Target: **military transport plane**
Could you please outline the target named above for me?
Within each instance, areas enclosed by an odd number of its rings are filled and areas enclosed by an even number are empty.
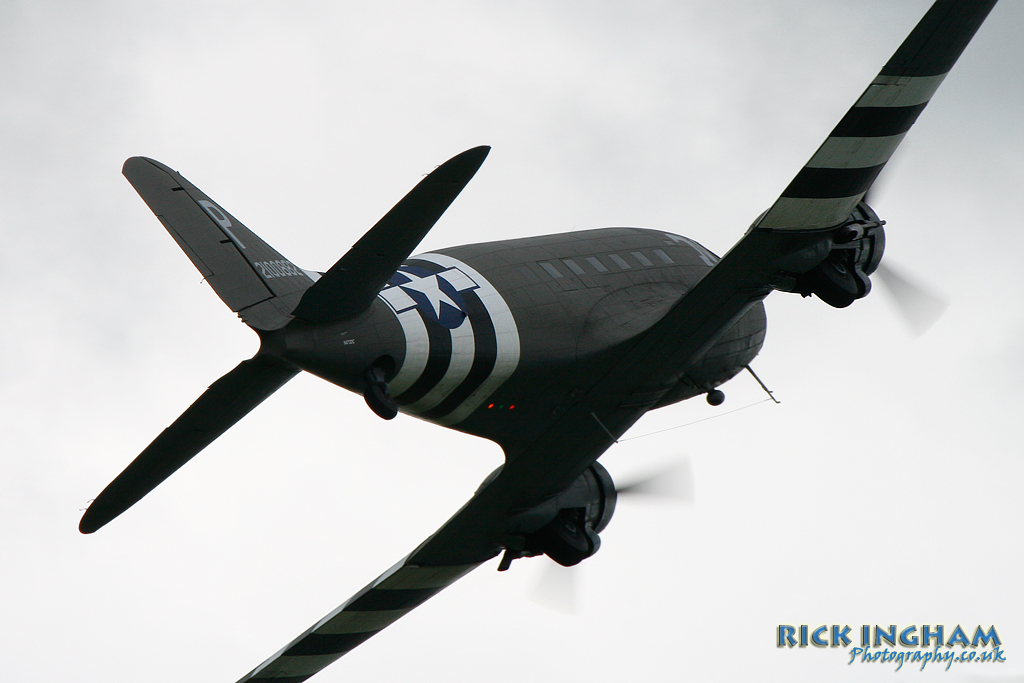
[[[722,259],[686,237],[650,229],[610,228],[462,246],[409,256],[480,167],[490,148],[478,147],[459,154],[429,174],[325,273],[301,270],[178,173],[153,159],[129,158],[122,172],[219,296],[261,339],[260,351],[216,382],[102,491],[82,517],[80,531],[91,534],[126,510],[302,370],[363,395],[371,411],[388,420],[400,412],[499,443],[506,463],[488,477],[461,510],[405,558],[240,680],[302,682],[481,564],[501,554],[500,571],[518,558],[545,554],[561,565],[574,565],[598,551],[600,533],[613,515],[617,489],[597,459],[647,411],[700,395],[721,402],[719,386],[745,368],[759,351],[765,334],[764,298],[774,290],[817,296],[834,307],[844,307],[867,294],[885,248],[882,222],[862,198],[993,6],[996,0],[938,0],[777,200]]]

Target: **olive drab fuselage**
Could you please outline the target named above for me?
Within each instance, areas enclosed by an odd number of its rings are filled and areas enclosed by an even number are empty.
[[[415,256],[406,261],[367,311],[355,319],[327,325],[293,321],[286,329],[263,335],[265,349],[307,371],[356,392],[366,391],[366,368],[380,367],[400,412],[502,443],[525,440],[545,427],[579,388],[614,364],[638,336],[659,320],[719,259],[693,240],[664,232],[634,228],[609,228],[462,246]],[[759,302],[720,337],[698,362],[676,377],[666,378],[664,391],[635,406],[641,412],[708,392],[740,372],[759,351],[765,335],[764,307]]]

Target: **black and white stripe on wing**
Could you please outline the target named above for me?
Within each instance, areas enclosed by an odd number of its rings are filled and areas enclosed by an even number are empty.
[[[758,228],[781,229],[808,229],[833,227],[843,222],[862,198],[935,92],[997,0],[937,0],[874,80],[776,202],[756,224]]]
[[[309,678],[422,603],[478,566],[473,564],[433,567],[423,567],[407,564],[403,560],[353,597],[237,682],[274,681],[278,683],[298,683]]]

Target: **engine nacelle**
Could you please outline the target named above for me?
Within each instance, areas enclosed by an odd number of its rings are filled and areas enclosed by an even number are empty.
[[[851,214],[848,220],[833,231],[829,239],[817,247],[828,251],[824,259],[804,272],[794,274],[791,281],[777,288],[807,296],[814,294],[830,305],[839,308],[849,306],[852,302],[865,296],[870,292],[871,284],[869,277],[878,267],[884,251],[885,241],[883,223],[868,205],[861,202]]]
[[[616,501],[616,492],[611,477],[605,468],[595,462],[565,490],[541,504],[514,516],[509,543],[498,570],[507,570],[513,559],[544,554],[563,566],[572,566],[596,553],[600,546],[599,532],[607,526],[613,514]]]

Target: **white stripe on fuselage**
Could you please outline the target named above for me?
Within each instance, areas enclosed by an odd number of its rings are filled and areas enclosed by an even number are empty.
[[[511,311],[501,295],[479,272],[458,260],[446,255],[432,253],[413,256],[412,260],[426,261],[450,270],[455,268],[477,285],[474,290],[490,318],[495,333],[496,353],[495,364],[487,378],[469,397],[448,414],[436,420],[439,424],[452,425],[465,419],[505,382],[517,368],[520,356],[520,341],[517,326]],[[451,330],[452,354],[447,371],[440,381],[419,400],[400,409],[404,412],[421,413],[436,407],[462,384],[468,375],[475,359],[476,343],[471,321],[467,320],[460,326]],[[406,355],[401,367],[391,384],[392,394],[397,396],[407,390],[421,377],[429,358],[430,347],[429,339],[423,318],[417,308],[396,313],[406,338]]]
[[[517,368],[520,356],[520,340],[516,323],[511,311],[500,294],[479,272],[454,258],[440,254],[427,254],[414,257],[448,268],[456,267],[469,276],[480,286],[475,292],[489,315],[494,330],[496,343],[496,353],[495,364],[486,380],[464,401],[450,413],[436,421],[443,425],[454,425],[466,418],[503,384]]]
[[[471,322],[467,319],[458,327],[450,330],[451,336],[451,357],[448,368],[441,380],[420,399],[402,408],[413,413],[425,412],[437,406],[463,382],[470,371],[475,357],[475,340]]]
[[[411,387],[422,374],[426,366],[429,356],[430,347],[428,334],[422,317],[417,309],[413,308],[396,314],[398,320],[402,327],[406,343],[405,358],[399,371],[390,384],[390,388],[393,395],[399,395]]]

